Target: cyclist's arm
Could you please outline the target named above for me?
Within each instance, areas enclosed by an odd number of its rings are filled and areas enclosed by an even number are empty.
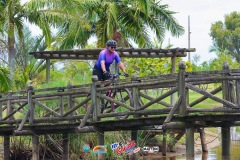
[[[102,71],[105,72],[106,70],[105,61],[103,59],[100,63],[101,65]]]
[[[119,68],[125,73],[126,73],[125,67],[123,63],[123,62],[120,61],[118,64]]]

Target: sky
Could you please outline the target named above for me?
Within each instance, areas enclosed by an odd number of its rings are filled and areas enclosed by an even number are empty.
[[[209,53],[209,50],[212,45],[212,41],[210,36],[209,36],[211,25],[212,24],[218,21],[224,21],[224,15],[232,13],[230,12],[236,11],[240,12],[240,0],[162,0],[161,4],[168,4],[170,10],[177,12],[174,16],[177,20],[181,26],[183,26],[185,30],[185,34],[177,39],[173,37],[168,33],[163,44],[163,47],[170,43],[175,47],[184,48],[188,48],[188,15],[190,18],[190,48],[195,48],[196,50],[195,52],[191,52],[190,56],[192,60],[193,55],[199,55],[201,60],[197,63],[200,64],[204,61],[208,61],[217,56],[213,53]],[[188,61],[188,57],[183,60]]]

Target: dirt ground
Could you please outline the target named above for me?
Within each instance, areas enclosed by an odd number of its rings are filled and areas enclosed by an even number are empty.
[[[149,154],[146,156],[141,157],[141,160],[156,160],[163,159],[167,157],[184,156],[186,153],[186,147],[185,143],[177,143],[176,146],[176,152],[167,152],[167,156],[162,156],[162,154],[161,152]],[[207,147],[207,149],[209,149],[217,146],[220,145],[219,135],[212,132],[208,131],[205,130],[205,135]],[[194,148],[195,154],[202,154],[202,148],[201,144],[200,135],[197,133],[195,133],[195,141]]]

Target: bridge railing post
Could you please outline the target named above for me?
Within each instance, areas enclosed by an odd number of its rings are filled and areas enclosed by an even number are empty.
[[[96,121],[100,120],[96,117],[98,116],[100,112],[100,108],[98,104],[97,92],[96,87],[97,89],[96,84],[98,80],[99,79],[95,76],[93,76],[92,79],[91,94],[91,98],[93,111],[92,116],[93,114],[93,121]]]
[[[30,113],[29,118],[29,123],[31,126],[34,122],[35,114],[35,109],[32,97],[33,93],[34,94],[33,90],[33,86],[31,84],[30,86],[29,84],[27,93],[28,99],[28,104]]]
[[[7,117],[12,111],[12,106],[11,102],[12,104],[11,99],[12,95],[12,91],[10,91],[12,90],[8,91],[8,98],[9,98],[7,102]],[[12,120],[13,118],[14,117],[9,117],[8,120]]]
[[[230,155],[230,126],[225,125],[227,126],[222,126],[221,130],[222,132],[222,156],[226,156]],[[223,80],[222,83],[222,93],[223,99],[234,103],[234,99],[232,93],[232,86],[229,80]],[[222,67],[225,72],[223,75],[224,78],[230,74],[227,72],[229,70],[229,66],[227,62],[224,62]],[[225,105],[223,105],[223,107],[228,107]]]
[[[179,111],[180,115],[184,115],[183,116],[187,114],[187,100],[186,91],[185,76],[185,72],[186,66],[184,62],[180,62],[179,65],[178,81],[178,94],[179,98],[181,95],[182,99],[180,105]]]

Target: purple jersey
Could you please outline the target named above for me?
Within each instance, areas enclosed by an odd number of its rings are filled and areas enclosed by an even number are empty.
[[[99,57],[96,63],[96,66],[100,69],[102,70],[101,65],[101,61],[105,61],[105,66],[107,71],[109,71],[109,68],[110,66],[113,62],[115,59],[116,63],[122,62],[121,61],[121,60],[117,52],[115,50],[113,53],[109,52],[109,50],[107,49],[105,49],[101,51],[99,55]]]

